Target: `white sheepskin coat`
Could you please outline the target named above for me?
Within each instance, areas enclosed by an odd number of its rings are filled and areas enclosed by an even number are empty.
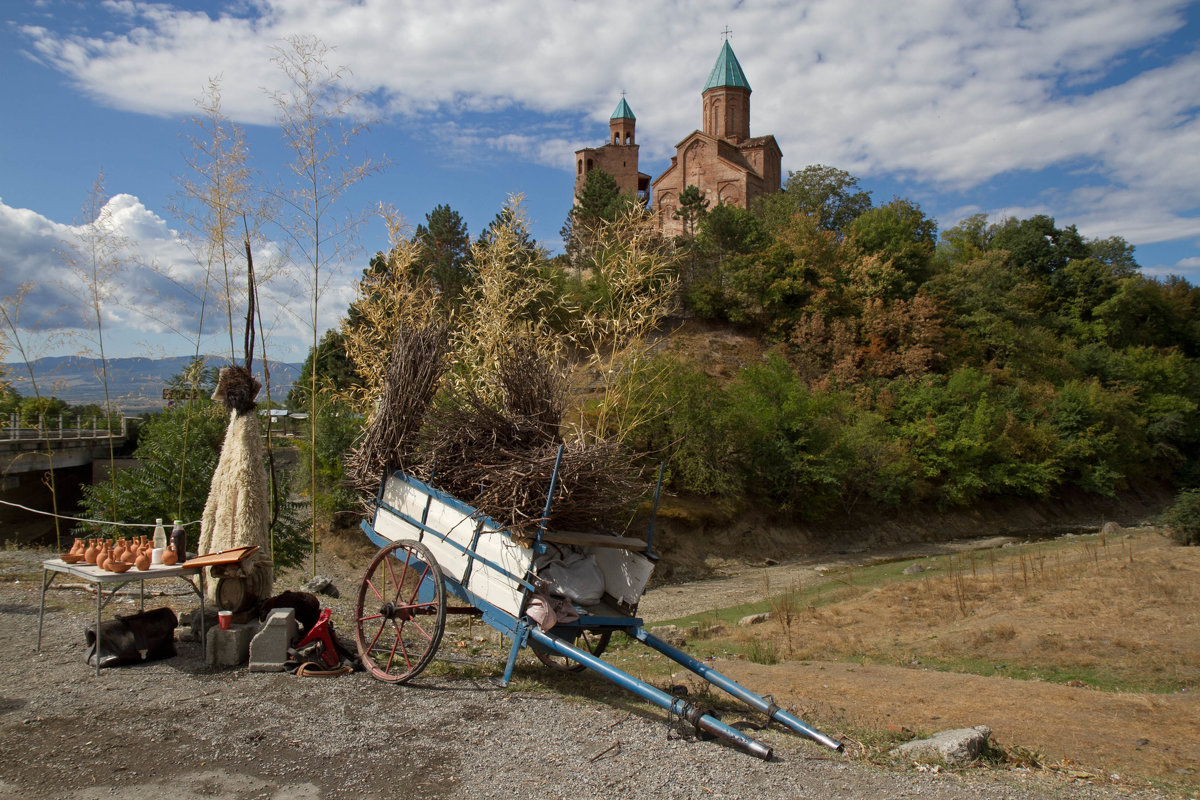
[[[204,510],[198,553],[205,554],[240,547],[256,545],[261,549],[241,565],[252,578],[259,597],[264,598],[271,596],[273,581],[271,574],[269,527],[270,516],[263,445],[257,413],[239,414],[233,411]],[[215,581],[209,580],[208,595],[214,597]]]

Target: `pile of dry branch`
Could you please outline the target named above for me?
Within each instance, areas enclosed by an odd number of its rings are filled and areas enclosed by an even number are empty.
[[[476,397],[468,397],[431,415],[422,446],[422,453],[435,470],[434,483],[508,529],[519,540],[531,536],[541,520],[560,444],[564,449],[547,524],[559,530],[593,530],[609,528],[645,489],[629,452],[615,442],[601,440],[586,444],[577,441],[564,444],[534,417],[521,416],[508,410],[498,411]]]
[[[564,449],[548,523],[558,530],[594,530],[612,527],[647,489],[628,449],[614,441],[601,440],[564,442],[559,431],[566,400],[566,373],[563,366],[528,342],[512,342],[500,361],[495,399],[484,398],[479,392],[446,392],[434,403],[436,385],[444,369],[445,331],[441,331],[403,332],[394,349],[384,396],[359,449],[347,460],[351,475],[364,499],[373,496],[385,471],[398,468],[429,481],[435,486],[467,503],[506,528],[519,540],[531,536],[541,520],[559,448]]]
[[[402,326],[393,345],[379,405],[359,445],[348,454],[345,465],[349,483],[363,499],[373,498],[377,492],[382,476],[396,469],[411,469],[416,463],[415,451],[421,427],[447,366],[448,332],[444,323],[435,322],[421,329]]]

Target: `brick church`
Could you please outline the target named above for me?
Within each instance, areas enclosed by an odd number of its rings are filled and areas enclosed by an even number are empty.
[[[727,39],[702,90],[702,126],[679,142],[669,168],[651,183],[649,176],[638,171],[638,147],[634,136],[635,116],[623,97],[610,119],[610,142],[599,148],[587,148],[577,151],[576,194],[581,190],[587,173],[593,169],[602,169],[613,176],[622,192],[633,194],[657,212],[662,233],[671,236],[683,233],[683,222],[674,216],[680,192],[690,185],[697,185],[712,206],[722,203],[746,208],[758,196],[780,191],[782,154],[773,135],[750,137],[750,85]]]

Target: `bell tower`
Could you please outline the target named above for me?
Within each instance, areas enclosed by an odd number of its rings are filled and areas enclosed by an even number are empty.
[[[750,138],[749,130],[750,100],[751,89],[738,61],[726,39],[702,92],[702,131],[710,136],[737,144]]]
[[[630,107],[623,96],[610,118],[610,144],[621,146],[634,145],[636,142],[634,133],[635,129],[636,119]]]

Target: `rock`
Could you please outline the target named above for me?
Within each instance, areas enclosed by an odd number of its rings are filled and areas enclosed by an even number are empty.
[[[1120,537],[1124,532],[1122,526],[1116,522],[1110,521],[1109,522],[1105,522],[1100,531],[1101,535],[1108,537]]]
[[[960,765],[975,760],[984,749],[991,734],[991,729],[983,724],[975,727],[942,731],[929,738],[905,743],[890,751],[890,756],[928,763],[940,762],[950,765]]]
[[[903,573],[907,575],[913,575],[922,573],[926,571],[926,567],[920,564],[911,564],[903,570]]]
[[[686,638],[683,632],[676,625],[666,625],[662,626],[658,626],[648,629],[648,633],[675,647],[682,647],[686,645]]]
[[[740,626],[745,627],[760,624],[768,621],[773,618],[771,612],[760,613],[748,615],[740,619],[737,624]]]
[[[301,588],[305,591],[322,594],[334,598],[338,598],[341,594],[330,578],[322,575],[317,575],[312,578]]]
[[[726,626],[722,624],[718,623],[708,627],[703,631],[703,635],[708,638],[709,638],[726,634]]]

